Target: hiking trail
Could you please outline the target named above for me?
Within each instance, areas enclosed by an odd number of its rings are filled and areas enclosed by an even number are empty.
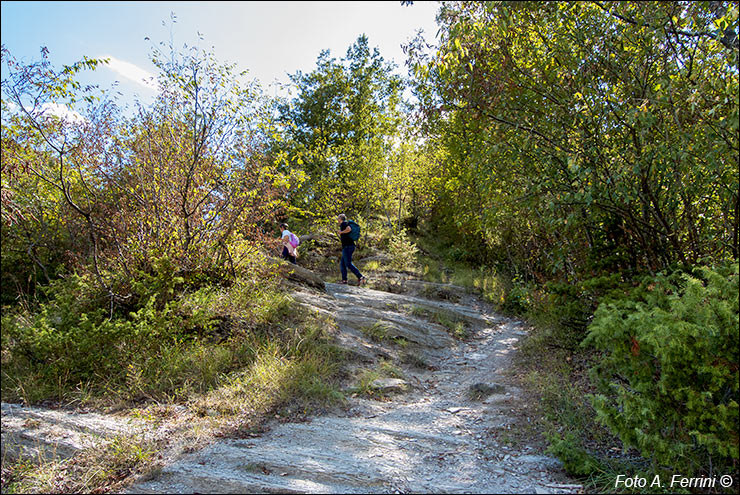
[[[507,373],[521,338],[527,334],[524,322],[495,314],[489,306],[459,287],[408,279],[398,274],[388,274],[378,283],[389,291],[327,283],[324,291],[299,286],[293,294],[299,303],[310,310],[333,317],[338,325],[331,332],[338,343],[352,355],[349,366],[357,369],[374,369],[380,359],[394,363],[402,372],[402,377],[377,379],[373,384],[382,396],[380,401],[357,394],[347,394],[347,407],[298,422],[269,421],[265,433],[246,439],[219,438],[197,451],[181,451],[165,460],[162,469],[126,487],[125,493],[467,493],[576,493],[582,487],[566,476],[559,461],[527,445],[502,441],[517,415],[527,414],[522,392]],[[3,404],[3,443],[7,445],[6,428],[14,420],[17,429],[32,421],[53,421],[48,412]],[[73,444],[74,434],[56,434],[56,438]],[[462,340],[451,336],[453,326],[468,335]],[[106,428],[118,431],[124,427],[121,419]],[[368,327],[381,332],[379,338],[369,338]],[[127,421],[125,427],[131,431],[144,427]],[[85,415],[96,422],[99,414]],[[43,431],[36,423],[34,431]]]

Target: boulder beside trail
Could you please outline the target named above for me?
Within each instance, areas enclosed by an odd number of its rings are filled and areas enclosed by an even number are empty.
[[[404,380],[396,378],[379,378],[370,383],[370,388],[377,391],[381,393],[385,393],[402,392],[406,390],[408,386],[407,382]]]

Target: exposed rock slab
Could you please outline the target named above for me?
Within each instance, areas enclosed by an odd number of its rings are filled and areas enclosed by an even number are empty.
[[[464,304],[429,300],[408,294],[393,294],[362,288],[326,283],[327,293],[301,291],[295,295],[301,304],[337,319],[336,337],[370,360],[393,347],[384,340],[371,342],[366,326],[380,321],[387,336],[401,334],[429,356],[434,356],[438,371],[406,369],[406,380],[395,379],[391,385],[411,384],[389,402],[352,397],[349,411],[314,418],[308,423],[276,423],[262,436],[246,440],[225,440],[183,457],[165,468],[157,478],[132,485],[129,493],[274,493],[533,493],[546,490],[553,493],[575,492],[574,485],[556,485],[565,479],[559,462],[551,457],[499,446],[489,432],[509,426],[512,400],[520,391],[508,384],[504,387],[501,372],[508,367],[519,338],[525,331],[522,324]],[[466,342],[455,341],[438,324],[406,314],[403,308],[410,303],[434,309],[443,308],[470,321],[474,338]],[[471,390],[500,395],[504,400],[485,402],[469,397]]]
[[[40,456],[49,459],[60,459],[69,458],[79,451],[120,435],[132,434],[140,424],[134,421],[113,416],[94,413],[86,413],[30,407],[14,404],[2,403],[2,458],[11,461],[20,457],[36,459]]]

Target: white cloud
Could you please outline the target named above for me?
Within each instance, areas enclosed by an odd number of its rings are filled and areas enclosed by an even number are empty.
[[[27,108],[31,113],[32,118],[44,120],[54,117],[58,118],[69,123],[81,123],[86,121],[85,117],[68,107],[67,105],[54,102],[47,102],[31,109],[29,104]],[[18,116],[21,112],[21,108],[15,102],[7,101],[7,116],[14,115]],[[3,117],[6,117],[6,112],[3,112]]]
[[[102,65],[112,70],[121,76],[146,88],[157,91],[158,87],[155,76],[151,73],[129,62],[121,60],[109,55],[99,57],[101,58],[109,60],[108,64]]]
[[[41,111],[41,115],[51,115],[59,117],[59,118],[68,122],[75,123],[83,122],[85,120],[83,116],[77,112],[64,105],[56,103],[45,103],[40,107]]]

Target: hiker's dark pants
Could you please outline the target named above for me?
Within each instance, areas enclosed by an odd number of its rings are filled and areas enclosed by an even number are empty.
[[[287,260],[294,264],[296,264],[296,257],[289,254],[289,252],[286,246],[283,246],[282,258]]]
[[[340,268],[343,282],[347,280],[347,268],[355,274],[359,280],[362,276],[360,272],[357,268],[352,262],[352,255],[355,249],[354,245],[342,247],[342,255],[340,263]]]

